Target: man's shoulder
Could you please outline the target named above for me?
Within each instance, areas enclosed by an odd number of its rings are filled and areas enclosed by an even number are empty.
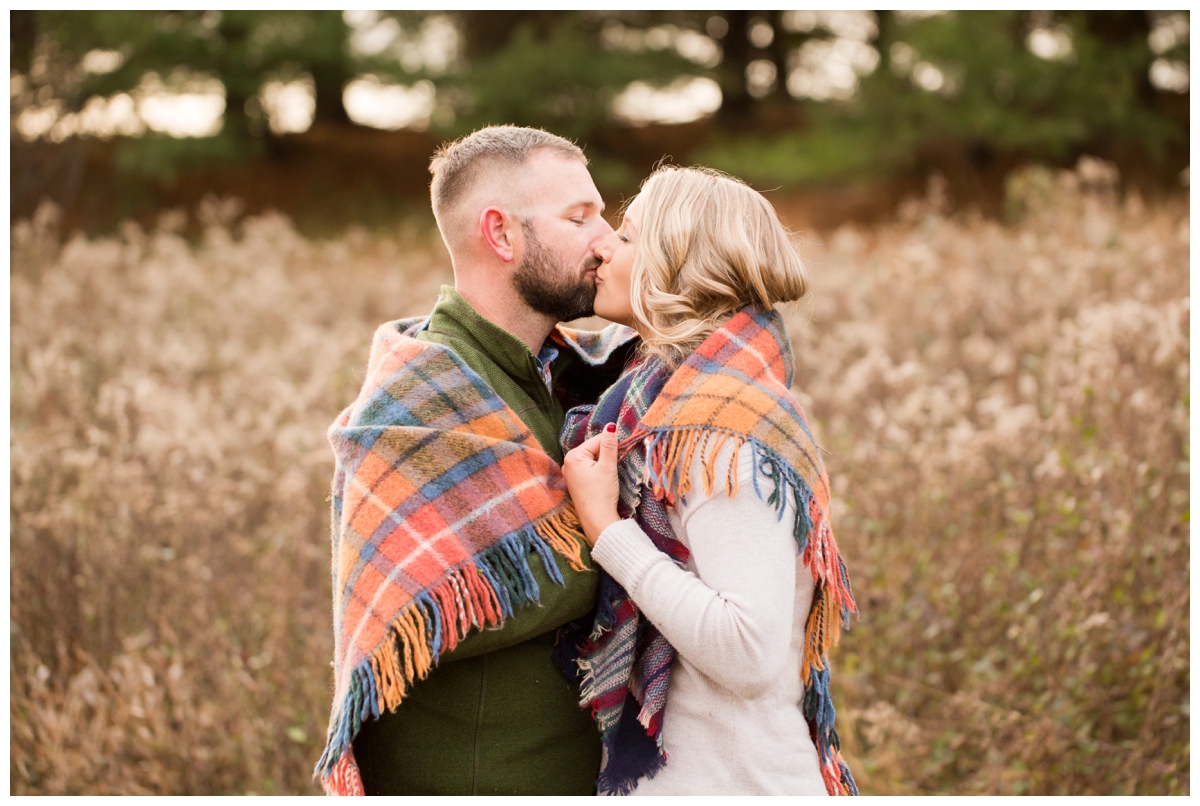
[[[425,345],[432,351],[437,350],[451,356],[456,363],[480,376],[490,386],[494,386],[496,369],[486,354],[481,352],[474,344],[458,335],[429,328],[412,330],[412,338]]]
[[[387,322],[377,328],[373,341],[365,386],[375,388],[398,382],[403,386],[429,381],[438,376],[445,383],[479,386],[479,371],[468,355],[455,344],[454,338],[435,333],[427,328],[429,317],[415,317]],[[411,377],[415,371],[420,378]]]
[[[394,320],[385,323],[379,327],[379,331],[389,330],[406,337],[415,338],[427,330],[431,318],[430,314],[422,316],[407,317]]]
[[[446,346],[431,342],[427,337],[429,316],[399,319],[383,323],[375,331],[372,342],[370,362],[372,368],[386,366],[391,370],[415,360],[427,360],[434,355],[448,353]]]

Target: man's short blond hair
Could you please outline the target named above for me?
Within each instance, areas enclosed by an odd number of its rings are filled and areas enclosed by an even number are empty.
[[[547,150],[567,158],[579,160],[585,166],[588,162],[581,149],[568,140],[540,129],[501,125],[486,127],[440,147],[432,158],[429,168],[432,175],[430,190],[432,207],[436,219],[448,244],[453,226],[451,213],[459,201],[463,199],[481,178],[498,169],[517,169],[539,151]]]

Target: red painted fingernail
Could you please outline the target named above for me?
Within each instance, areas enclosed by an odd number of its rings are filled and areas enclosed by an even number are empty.
[[[605,431],[608,433],[614,433],[616,429],[616,423],[610,423],[605,426]]]

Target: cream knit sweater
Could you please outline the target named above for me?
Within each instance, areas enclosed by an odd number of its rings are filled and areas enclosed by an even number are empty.
[[[800,677],[805,622],[815,590],[811,572],[801,562],[793,535],[795,508],[790,503],[782,518],[752,489],[752,453],[747,445],[737,455],[740,490],[732,500],[720,488],[710,497],[704,496],[699,458],[692,466],[692,488],[685,500],[668,511],[675,534],[692,552],[684,570],[659,551],[632,519],[612,523],[599,537],[591,554],[626,590],[677,651],[665,711],[663,735],[668,762],[653,778],[642,778],[632,795],[727,794],[826,795],[816,752],[802,713],[803,684]],[[718,479],[723,479],[733,451],[728,444],[717,457]]]

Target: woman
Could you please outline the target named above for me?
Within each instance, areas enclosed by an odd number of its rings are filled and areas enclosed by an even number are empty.
[[[605,571],[596,623],[579,647],[584,693],[601,730],[607,753],[598,784],[602,793],[667,794],[858,794],[838,750],[826,652],[856,606],[828,522],[828,481],[802,412],[791,393],[792,352],[775,304],[800,298],[807,290],[801,264],[770,204],[743,183],[712,170],[666,167],[649,176],[612,238],[607,262],[598,270],[596,314],[636,329],[643,339],[639,359],[594,406],[571,411],[564,434],[564,474],[593,556]]]

